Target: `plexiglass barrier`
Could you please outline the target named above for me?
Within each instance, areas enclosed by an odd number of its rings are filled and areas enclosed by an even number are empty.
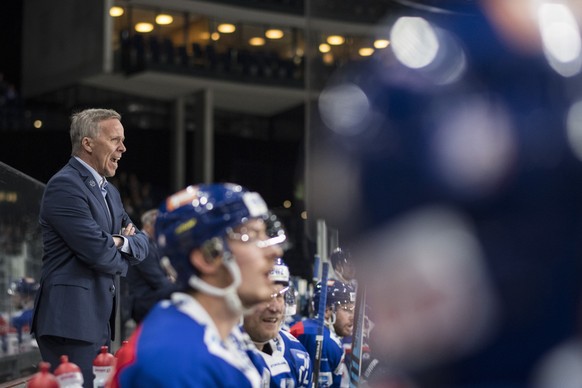
[[[0,383],[11,380],[35,371],[40,356],[34,340],[30,335],[30,323],[35,294],[39,278],[42,258],[42,241],[38,217],[44,184],[1,162],[0,163],[0,296],[0,357]]]

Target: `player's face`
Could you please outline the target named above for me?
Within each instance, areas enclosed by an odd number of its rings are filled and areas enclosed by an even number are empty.
[[[276,285],[275,293],[272,296],[271,300],[265,303],[259,304],[249,315],[245,315],[244,322],[244,328],[254,342],[265,342],[276,337],[284,318],[285,306],[284,293],[279,292],[284,288],[280,285]]]
[[[269,276],[274,264],[276,258],[282,255],[282,250],[278,245],[274,245],[265,247],[260,247],[257,243],[268,239],[265,224],[262,220],[256,219],[249,221],[233,231],[238,236],[247,236],[243,239],[239,238],[229,238],[229,245],[240,269],[242,282],[238,289],[238,293],[243,305],[247,308],[269,300],[274,291],[274,285]]]
[[[334,328],[337,335],[343,337],[352,335],[353,330],[354,316],[355,305],[352,303],[348,303],[337,306],[336,311],[336,320],[334,324]]]
[[[90,146],[89,151],[90,155],[88,163],[101,175],[107,177],[114,177],[118,166],[118,162],[123,154],[126,150],[124,143],[124,129],[121,123],[118,119],[108,119],[99,123],[100,130],[95,138],[87,138]]]

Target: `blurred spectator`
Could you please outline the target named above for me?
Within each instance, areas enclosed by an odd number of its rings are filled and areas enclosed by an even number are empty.
[[[118,177],[117,175],[113,178],[111,180],[119,190],[122,196],[125,208],[130,217],[138,218],[145,212],[157,206],[159,199],[153,186],[150,182],[144,182],[140,180],[136,173],[132,173],[120,172]]]
[[[148,256],[139,264],[129,267],[126,279],[126,284],[128,291],[130,314],[135,323],[139,324],[152,307],[160,300],[169,298],[171,293],[178,289],[171,277],[162,266],[160,254],[155,238],[155,223],[158,212],[158,209],[150,209],[143,214],[141,218],[142,225],[141,230],[148,236],[149,248]]]
[[[22,126],[23,112],[22,101],[14,83],[4,79],[4,74],[0,72],[0,129],[17,129]]]

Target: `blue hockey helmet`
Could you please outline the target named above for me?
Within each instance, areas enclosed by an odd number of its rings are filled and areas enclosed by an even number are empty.
[[[288,286],[290,281],[290,275],[288,266],[284,262],[281,258],[277,258],[274,266],[272,270],[269,274],[269,278],[275,283],[284,284],[282,285]]]
[[[170,196],[160,206],[155,226],[156,238],[161,254],[168,257],[172,265],[178,273],[178,279],[183,285],[187,284],[192,275],[196,275],[196,271],[188,259],[190,252],[196,248],[201,248],[208,242],[216,238],[223,239],[231,230],[253,218],[264,218],[268,217],[267,205],[258,193],[249,191],[242,186],[230,183],[222,184],[204,184],[188,187]],[[220,242],[216,240],[215,250],[225,249],[220,246]]]
[[[326,307],[332,307],[351,303],[355,303],[356,293],[355,289],[352,285],[333,279],[327,280],[327,288]],[[322,285],[320,281],[316,286],[313,298],[315,312],[319,310],[319,305],[322,289]]]

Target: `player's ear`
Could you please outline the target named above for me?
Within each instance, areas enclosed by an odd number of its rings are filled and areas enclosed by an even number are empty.
[[[327,320],[328,320],[332,317],[333,313],[333,311],[331,307],[327,307],[325,311],[325,316],[323,317]]]

